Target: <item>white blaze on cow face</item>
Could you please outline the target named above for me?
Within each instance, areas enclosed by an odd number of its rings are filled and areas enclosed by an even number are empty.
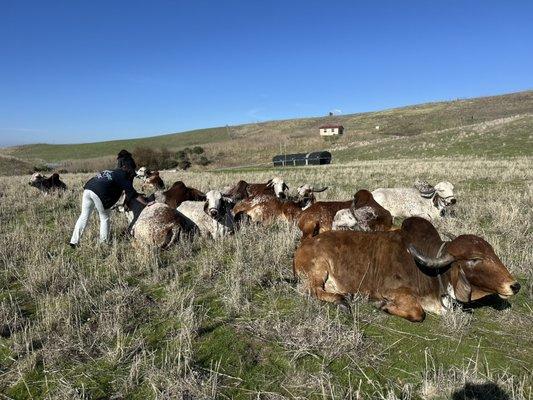
[[[221,214],[222,210],[223,197],[220,191],[212,190],[206,193],[206,211],[211,217],[216,218]]]
[[[286,190],[288,190],[288,186],[285,183],[282,178],[278,177],[276,177],[272,179],[268,185],[269,186],[273,187],[275,195],[279,198],[286,198]]]
[[[452,205],[456,203],[456,199],[453,192],[454,186],[449,182],[443,181],[445,182],[439,182],[436,186],[435,184],[435,189],[439,197],[443,200],[444,204],[444,206],[448,206]]]
[[[42,180],[43,179],[43,175],[39,173],[35,173],[31,176],[30,180],[30,184],[38,182]]]
[[[136,170],[136,175],[137,177],[143,179],[141,178],[146,178],[146,172],[147,168],[145,167],[141,167],[137,172]]]

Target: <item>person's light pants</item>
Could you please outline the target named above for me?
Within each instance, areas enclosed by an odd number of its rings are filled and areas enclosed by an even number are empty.
[[[96,207],[100,221],[100,242],[107,242],[109,238],[110,224],[109,220],[111,209],[105,209],[99,197],[95,193],[90,190],[84,190],[82,200],[82,211],[76,223],[70,242],[72,244],[78,244],[81,237],[88,222],[90,216]]]

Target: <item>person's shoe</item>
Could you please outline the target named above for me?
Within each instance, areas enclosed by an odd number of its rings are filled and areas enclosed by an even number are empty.
[[[69,244],[72,249],[76,249],[78,245],[74,243],[69,243]]]

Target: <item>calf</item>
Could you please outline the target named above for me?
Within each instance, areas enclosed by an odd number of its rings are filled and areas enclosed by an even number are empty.
[[[467,303],[490,294],[496,294],[505,298],[517,293],[521,285],[514,279],[486,241],[476,235],[462,235],[449,242],[443,242],[431,223],[421,218],[408,218],[402,225],[402,230],[383,232],[330,231],[304,240],[294,254],[293,269],[295,276],[306,278],[310,293],[320,299],[349,308],[344,297],[349,294],[360,293],[366,295],[383,311],[417,322],[423,321],[427,312],[439,313],[447,308],[452,300]]]
[[[231,210],[234,204],[230,198],[224,197],[219,191],[213,190],[206,193],[206,202],[194,201],[185,201],[177,208],[178,212],[182,215],[185,222],[188,226],[188,230],[197,232],[202,236],[210,236],[214,240],[233,233],[234,229],[234,222]]]
[[[67,189],[65,183],[60,180],[59,174],[54,173],[48,178],[39,173],[34,173],[30,179],[29,185],[37,188],[46,194],[55,191],[63,191]]]

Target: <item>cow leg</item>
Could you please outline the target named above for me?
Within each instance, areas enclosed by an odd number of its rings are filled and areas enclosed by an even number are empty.
[[[343,311],[350,312],[350,307],[345,298],[342,294],[336,293],[327,292],[325,289],[325,284],[328,277],[328,272],[324,271],[320,273],[315,272],[310,274],[308,278],[308,285],[310,293],[316,297],[320,300],[332,303],[340,307]]]
[[[391,290],[383,294],[383,301],[380,302],[379,307],[382,310],[390,314],[404,318],[412,322],[422,322],[425,318],[425,312],[423,309],[416,296],[414,296],[411,290],[407,288],[400,288]]]

